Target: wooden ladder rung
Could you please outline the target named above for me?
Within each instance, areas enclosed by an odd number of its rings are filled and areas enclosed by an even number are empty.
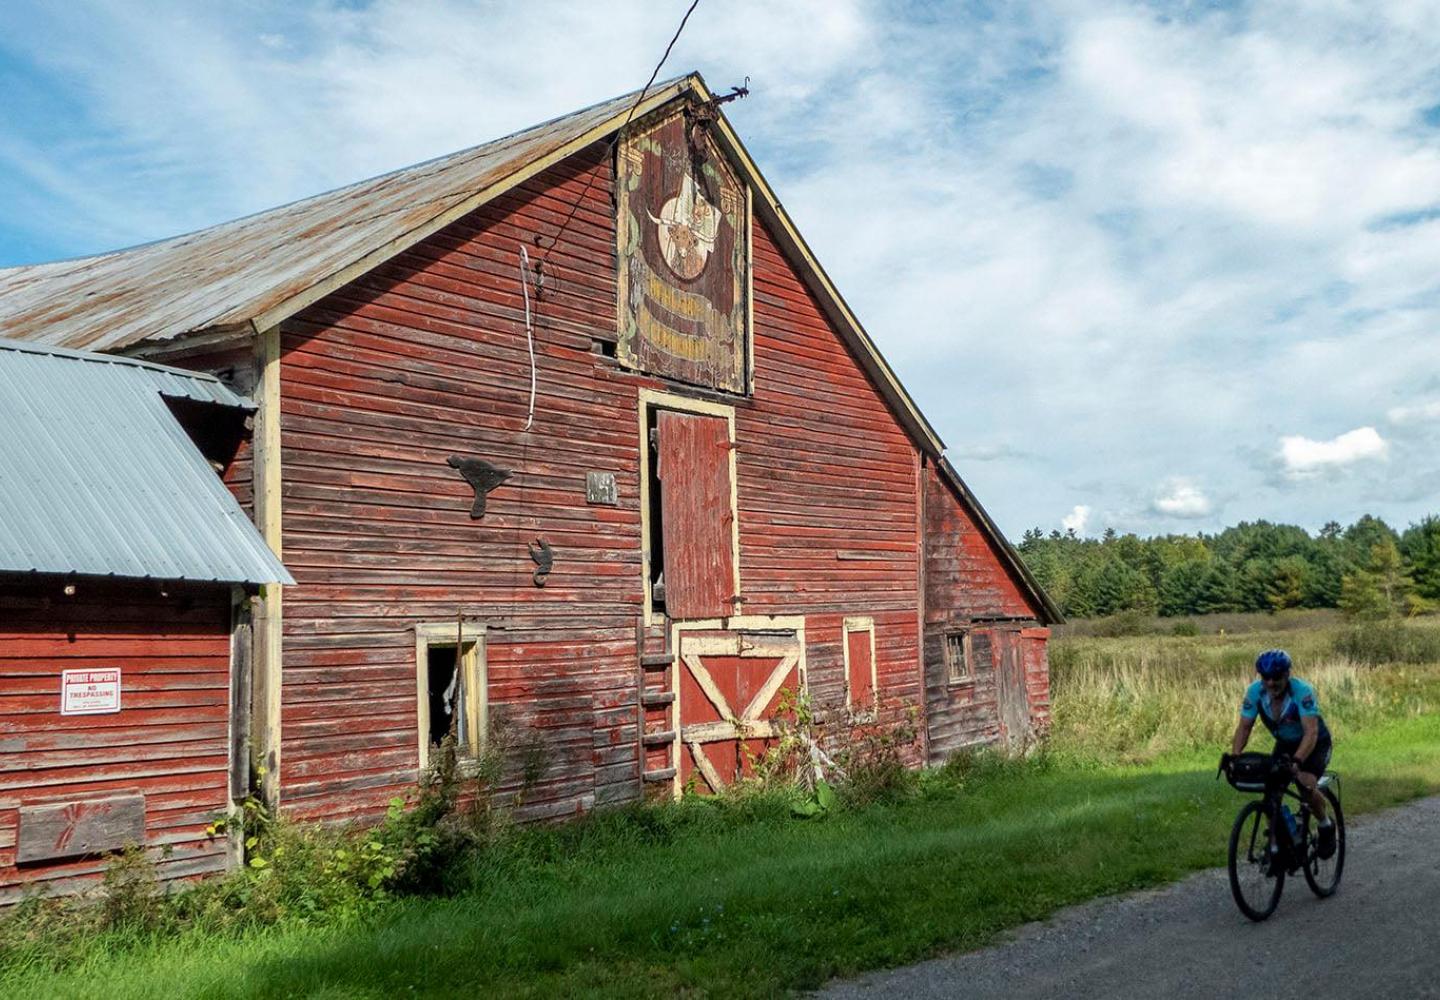
[[[670,781],[674,778],[677,772],[675,767],[645,771],[642,775],[643,781],[654,783]]]
[[[648,746],[659,745],[674,742],[677,733],[673,730],[667,730],[656,732],[647,732],[642,735],[642,742]]]
[[[643,691],[641,697],[642,706],[648,707],[658,707],[668,705],[673,703],[675,699],[675,695],[673,691]]]
[[[657,669],[671,666],[673,662],[673,657],[668,653],[650,653],[641,655],[640,660],[641,666],[648,669]]]

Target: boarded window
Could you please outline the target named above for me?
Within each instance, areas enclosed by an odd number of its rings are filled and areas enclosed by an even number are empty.
[[[734,614],[735,585],[733,493],[731,475],[731,449],[728,419],[721,417],[662,410],[657,414],[655,487],[659,489],[660,563],[663,567],[663,601],[667,614],[674,619],[700,619],[726,617]]]
[[[954,684],[973,680],[971,646],[969,632],[956,631],[945,634],[945,659],[948,682]]]
[[[440,747],[447,736],[454,738],[460,757],[477,756],[485,740],[487,710],[483,628],[469,623],[460,627],[453,623],[435,623],[416,626],[419,762],[421,769],[428,765],[431,753]]]
[[[844,622],[844,657],[846,672],[846,705],[854,713],[869,713],[874,711],[876,704],[877,672],[874,645],[874,624],[871,618],[847,618]]]

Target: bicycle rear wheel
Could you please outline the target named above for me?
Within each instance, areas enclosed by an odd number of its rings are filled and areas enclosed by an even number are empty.
[[[1236,904],[1246,917],[1256,922],[1266,920],[1276,909],[1283,889],[1285,873],[1282,863],[1273,864],[1270,856],[1271,834],[1269,816],[1263,801],[1251,801],[1240,810],[1231,832],[1228,856],[1229,881]]]
[[[1331,817],[1335,826],[1335,851],[1329,859],[1319,859],[1316,848],[1318,833],[1313,829],[1309,832],[1306,863],[1303,870],[1305,879],[1310,889],[1317,897],[1324,898],[1333,895],[1338,888],[1344,867],[1346,841],[1343,811],[1337,797],[1329,787],[1320,790],[1326,799]]]

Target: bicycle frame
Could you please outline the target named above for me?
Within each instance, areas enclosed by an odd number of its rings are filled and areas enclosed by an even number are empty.
[[[1343,810],[1341,806],[1339,774],[1327,772],[1317,781],[1316,792],[1327,798],[1335,814],[1339,850],[1320,855],[1320,838],[1311,828],[1312,811],[1309,791],[1300,784],[1287,759],[1252,753],[1239,757],[1222,756],[1221,771],[1237,791],[1260,796],[1243,805],[1231,830],[1229,867],[1231,890],[1242,912],[1252,920],[1266,920],[1278,904],[1286,877],[1302,872],[1310,889],[1322,899],[1334,893],[1343,869]],[[1295,801],[1296,836],[1291,839],[1283,815],[1287,798]],[[1326,870],[1332,856],[1337,858],[1331,871]],[[1247,881],[1246,871],[1254,873]],[[1264,881],[1253,882],[1255,875]]]
[[[1309,820],[1313,813],[1310,804],[1309,795],[1294,775],[1290,775],[1283,786],[1268,787],[1262,794],[1269,831],[1270,842],[1267,846],[1273,856],[1279,846],[1279,831],[1285,827],[1281,808],[1287,798],[1297,802],[1298,808],[1294,813],[1299,834],[1299,842],[1290,844],[1290,850],[1295,853],[1294,863],[1287,863],[1288,873],[1293,874],[1307,861],[1312,839]],[[1327,771],[1317,782],[1317,793],[1329,787],[1334,791],[1337,799],[1341,797],[1340,774]]]

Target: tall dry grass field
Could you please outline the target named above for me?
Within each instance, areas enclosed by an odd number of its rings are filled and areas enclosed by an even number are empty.
[[[1328,622],[1316,628],[1192,636],[1069,637],[1051,643],[1053,715],[1052,748],[1061,754],[1104,763],[1145,763],[1171,753],[1212,749],[1218,754],[1229,746],[1244,688],[1254,679],[1253,658],[1265,648],[1286,648],[1295,660],[1295,674],[1316,686],[1324,716],[1337,740],[1385,722],[1440,711],[1440,622],[1346,626]],[[1268,736],[1258,729],[1251,746],[1260,750],[1269,745]]]

